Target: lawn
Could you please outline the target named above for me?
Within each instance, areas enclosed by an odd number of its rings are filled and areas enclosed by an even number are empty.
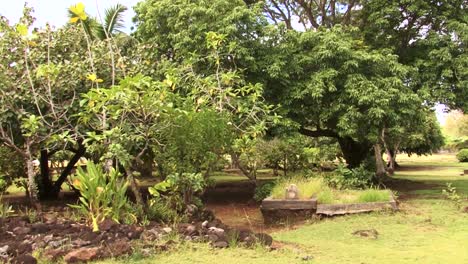
[[[100,263],[259,263],[382,263],[447,263],[464,264],[468,263],[468,214],[457,208],[453,202],[445,199],[441,192],[446,182],[452,182],[462,196],[468,196],[468,176],[459,176],[460,172],[468,167],[467,164],[457,163],[453,155],[436,155],[428,157],[398,157],[402,170],[396,173],[395,178],[412,181],[413,185],[422,188],[417,190],[410,188],[407,192],[405,186],[400,186],[400,195],[408,197],[401,200],[401,211],[396,213],[382,212],[331,218],[310,222],[300,226],[286,226],[271,233],[279,250],[269,251],[260,248],[252,249],[235,248],[222,250],[214,250],[205,245],[188,243],[181,244],[174,250],[147,258],[140,258],[138,254],[125,259],[109,260]],[[379,235],[377,239],[365,238],[353,235],[354,230],[376,229]],[[409,181],[402,181],[403,185]],[[464,206],[468,205],[465,199]]]

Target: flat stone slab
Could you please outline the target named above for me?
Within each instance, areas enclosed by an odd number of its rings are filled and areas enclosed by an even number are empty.
[[[385,209],[398,210],[398,205],[392,196],[388,202],[373,202],[365,203],[343,204],[318,204],[316,214],[326,215],[328,216],[350,214],[361,213],[381,210]]]
[[[286,210],[315,210],[317,207],[317,199],[313,198],[306,200],[302,200],[296,199],[298,200],[278,199],[272,199],[270,196],[262,201],[261,208],[261,209],[266,210],[279,210],[277,209]]]

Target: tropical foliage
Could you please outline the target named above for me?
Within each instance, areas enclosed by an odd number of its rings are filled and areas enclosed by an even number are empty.
[[[83,195],[79,209],[87,212],[94,227],[107,216],[122,221],[121,211],[127,203],[122,193],[127,187],[133,192],[139,207],[158,216],[164,208],[175,207],[177,213],[184,211],[183,205],[197,202],[196,196],[205,189],[210,176],[223,160],[257,184],[258,169],[269,168],[287,175],[294,171],[323,169],[325,163],[345,162],[327,182],[335,188],[360,188],[385,181],[388,173],[396,169],[396,153],[424,155],[437,151],[445,144],[432,107],[441,102],[451,110],[467,111],[467,51],[466,4],[462,1],[314,1],[144,0],[135,5],[136,31],[130,35],[123,33],[123,13],[128,9],[120,4],[106,10],[103,17],[92,18],[81,2],[69,7],[69,23],[56,29],[51,27],[32,29],[32,10],[26,7],[22,18],[16,24],[0,17],[0,175],[8,185],[16,178],[27,178],[27,190],[32,202],[39,198],[57,198],[62,186],[82,157],[86,157],[89,165],[88,171],[79,171],[75,186]],[[162,183],[150,189],[154,198],[150,204],[144,204],[137,178],[157,176]],[[51,171],[52,160],[67,160],[66,164],[55,176]],[[109,204],[110,199],[121,199],[116,209]],[[387,167],[382,160],[383,152],[391,158]],[[268,186],[258,190],[260,197],[268,191]],[[461,126],[456,137],[463,138]],[[164,218],[175,219],[171,213]]]

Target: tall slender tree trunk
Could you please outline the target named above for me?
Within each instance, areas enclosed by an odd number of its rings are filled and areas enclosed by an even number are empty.
[[[48,150],[44,149],[40,151],[40,172],[37,184],[38,186],[38,196],[40,200],[43,200],[53,198],[53,185],[50,173],[49,160],[50,156]]]
[[[386,176],[386,171],[384,163],[382,157],[382,149],[380,144],[378,143],[374,145],[374,151],[376,166],[376,177],[378,182],[381,183],[384,181],[387,175]]]
[[[395,151],[392,152],[390,149],[386,149],[387,157],[388,159],[387,170],[390,175],[394,175],[395,167],[395,162],[396,164],[395,157]]]
[[[138,185],[135,178],[134,179],[133,170],[130,168],[125,168],[125,169],[127,176],[127,180],[128,180],[130,184],[130,188],[135,197],[135,199],[136,203],[140,205],[145,209],[143,198]]]
[[[41,211],[41,207],[39,202],[37,198],[37,188],[34,169],[34,161],[32,153],[30,148],[29,141],[27,138],[25,145],[26,143],[26,158],[27,156],[26,163],[27,170],[28,184],[28,190],[27,192],[29,195],[30,204],[36,208],[36,210]]]

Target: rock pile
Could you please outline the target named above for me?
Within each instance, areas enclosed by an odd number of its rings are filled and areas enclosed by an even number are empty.
[[[258,243],[268,246],[272,245],[272,237],[266,234],[256,233],[246,230],[237,230],[224,225],[220,220],[210,217],[203,221],[195,221],[191,223],[179,224],[175,229],[152,222],[145,226],[118,224],[111,220],[107,220],[101,223],[99,232],[94,232],[84,223],[71,221],[66,219],[50,219],[42,223],[30,223],[27,217],[12,217],[3,220],[0,226],[0,262],[21,263],[38,263],[32,255],[33,251],[40,250],[43,257],[50,261],[56,261],[63,258],[66,263],[84,262],[98,259],[123,255],[132,253],[134,241],[138,240],[139,246],[143,248],[142,252],[148,255],[158,251],[168,250],[174,242],[166,238],[176,234],[183,240],[188,241],[209,243],[216,248],[226,248],[234,244],[241,244],[247,246],[251,246]]]

